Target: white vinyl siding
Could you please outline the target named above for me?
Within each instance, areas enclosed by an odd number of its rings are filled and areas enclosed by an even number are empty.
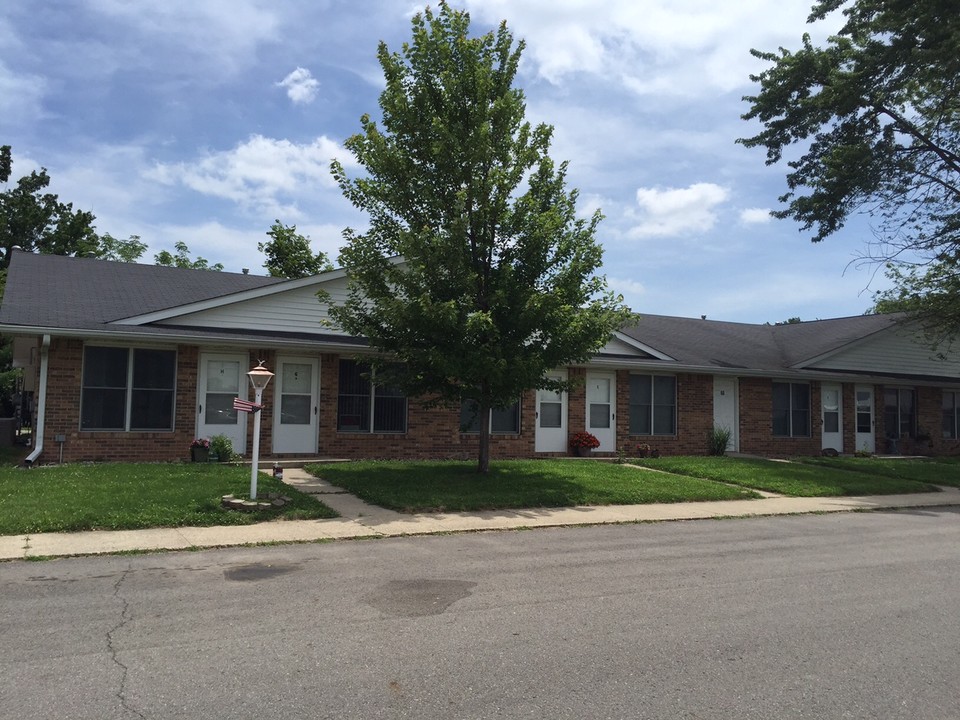
[[[826,369],[863,371],[881,374],[902,374],[944,376],[960,376],[960,362],[955,356],[950,358],[938,358],[937,353],[921,333],[915,333],[906,328],[893,328],[868,339],[804,367]]]
[[[329,294],[329,303],[339,304],[346,299],[346,278],[339,278],[323,283],[290,290],[285,292],[225,305],[211,309],[175,317],[156,323],[192,327],[209,327],[258,331],[345,335],[341,330],[321,323],[328,318],[328,302],[321,303],[316,294],[321,288]]]

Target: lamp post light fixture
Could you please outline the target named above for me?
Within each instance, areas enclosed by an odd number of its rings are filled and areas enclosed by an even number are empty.
[[[254,414],[254,425],[252,458],[251,481],[250,500],[256,500],[259,457],[259,449],[261,422],[261,409],[257,408]],[[263,366],[263,361],[259,361],[258,365],[252,370],[246,373],[255,392],[255,402],[258,406],[262,405],[262,394],[267,385],[274,374]]]

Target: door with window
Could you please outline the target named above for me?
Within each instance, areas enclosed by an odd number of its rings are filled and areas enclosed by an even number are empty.
[[[318,445],[318,412],[319,360],[314,358],[278,356],[277,360],[273,433],[273,453],[296,453],[308,455],[316,454]]]
[[[833,383],[823,383],[821,387],[822,423],[822,449],[832,448],[839,453],[843,452],[842,392],[842,385]]]
[[[739,434],[738,397],[738,377],[714,376],[713,405],[713,421],[714,427],[729,430],[730,434],[726,450],[732,452],[739,452]]]
[[[535,452],[565,452],[567,448],[568,437],[567,426],[567,393],[544,389],[538,389],[537,395],[535,446]],[[545,376],[550,379],[563,381],[567,379],[566,371],[554,371]]]
[[[231,439],[234,452],[245,454],[246,432],[246,414],[233,410],[233,401],[235,397],[247,398],[248,379],[246,375],[249,363],[247,354],[225,354],[201,353],[198,383],[197,436],[207,438],[221,434]]]
[[[586,407],[587,431],[595,435],[600,442],[600,446],[596,450],[600,452],[613,452],[616,448],[616,390],[615,373],[609,372],[588,372],[586,378]]]
[[[855,389],[855,407],[856,417],[855,440],[856,450],[871,453],[875,452],[874,425],[874,391],[873,386],[863,386],[857,385]]]

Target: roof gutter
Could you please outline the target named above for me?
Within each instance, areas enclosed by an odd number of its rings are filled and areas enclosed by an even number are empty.
[[[40,364],[37,415],[33,433],[35,441],[34,449],[27,457],[24,462],[29,469],[43,451],[45,417],[45,409],[47,396],[48,378],[48,360],[51,338],[50,334],[44,334],[40,350]]]

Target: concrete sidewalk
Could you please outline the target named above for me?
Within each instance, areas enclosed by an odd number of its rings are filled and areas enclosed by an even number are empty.
[[[777,496],[751,500],[635,505],[591,506],[550,509],[546,508],[455,513],[403,514],[368,504],[346,492],[297,468],[287,468],[284,480],[299,490],[316,497],[340,513],[342,517],[334,519],[270,522],[247,526],[190,527],[119,531],[94,531],[74,533],[43,533],[31,535],[0,536],[0,560],[71,556],[136,551],[178,550],[269,543],[301,542],[366,537],[382,537],[453,532],[714,518],[762,516],[845,511],[960,506],[960,489],[947,487],[937,493],[856,497],[802,498]]]

